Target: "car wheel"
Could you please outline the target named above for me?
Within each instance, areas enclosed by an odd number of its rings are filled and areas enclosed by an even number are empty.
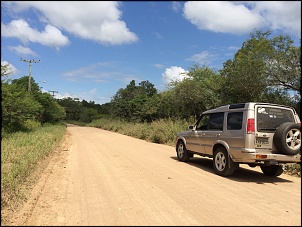
[[[228,153],[225,148],[221,147],[219,147],[214,151],[213,164],[214,169],[216,174],[217,174],[224,177],[232,175],[235,169],[235,165],[234,163],[229,156]]]
[[[262,171],[265,175],[275,177],[281,175],[283,173],[283,169],[282,166],[276,165],[272,165],[274,166],[260,166],[260,167]]]
[[[179,141],[178,141],[176,149],[177,157],[179,161],[185,162],[189,160],[190,158],[190,154],[187,150],[183,141],[181,140]]]
[[[300,125],[295,123],[289,122],[282,124],[278,127],[274,136],[273,141],[277,149],[281,152],[287,155],[295,155],[299,153],[300,152],[301,144],[301,136]]]

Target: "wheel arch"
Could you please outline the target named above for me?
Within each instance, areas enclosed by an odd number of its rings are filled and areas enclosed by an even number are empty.
[[[186,140],[182,135],[181,137],[177,138],[176,145],[180,142],[178,141],[183,141],[183,142],[186,147],[187,142],[186,144]]]
[[[231,155],[229,151],[229,147],[227,143],[224,141],[223,141],[219,140],[221,141],[216,141],[216,142],[213,147],[212,151],[212,155],[214,155],[214,152],[217,148],[222,147],[226,150],[229,155]]]

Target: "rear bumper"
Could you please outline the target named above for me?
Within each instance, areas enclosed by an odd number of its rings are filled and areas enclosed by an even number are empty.
[[[241,157],[233,158],[233,161],[236,162],[246,163],[272,164],[299,163],[301,163],[301,154],[293,155],[274,154],[270,154],[257,152],[246,152],[246,151],[241,153]]]

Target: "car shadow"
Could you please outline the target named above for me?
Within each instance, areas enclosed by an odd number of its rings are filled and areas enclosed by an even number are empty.
[[[235,170],[233,174],[232,175],[227,177],[229,179],[234,181],[243,182],[253,182],[259,184],[267,183],[288,182],[292,182],[292,181],[282,178],[282,175],[278,177],[270,177],[265,175],[261,172],[256,171],[243,168],[240,165],[239,169]],[[188,162],[184,162],[187,164],[195,167],[213,174],[217,174],[214,172],[212,160],[213,159],[201,157],[193,157]],[[178,161],[177,157],[174,156],[170,158]],[[240,164],[243,165],[247,165],[245,164]]]

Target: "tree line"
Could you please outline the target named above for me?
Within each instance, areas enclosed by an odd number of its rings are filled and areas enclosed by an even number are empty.
[[[102,117],[110,117],[131,122],[150,122],[161,119],[187,119],[197,116],[207,109],[214,108],[224,104],[248,102],[269,102],[292,106],[300,113],[301,96],[300,92],[301,80],[301,45],[297,47],[293,45],[293,41],[288,35],[280,35],[269,39],[271,32],[254,31],[235,54],[233,59],[228,60],[223,64],[223,68],[218,71],[205,65],[195,64],[188,68],[188,73],[183,75],[183,80],[171,81],[167,90],[159,92],[150,81],[142,81],[137,85],[134,79],[124,88],[118,90],[108,103],[102,104],[97,104],[93,101],[88,102],[84,100],[80,101],[70,98],[56,100],[48,93],[42,93],[37,83],[32,78],[31,93],[28,92],[28,76],[13,80],[8,79],[9,74],[8,65],[1,66],[2,103],[2,128],[13,130],[22,129],[28,120],[41,123],[54,122],[62,120],[71,120],[89,122]]]
[[[217,71],[208,67],[209,66],[195,64],[189,68],[188,73],[184,76],[183,80],[173,81],[169,84],[169,89],[159,93],[149,81],[142,81],[137,87],[134,80],[125,88],[119,89],[112,99],[108,107],[112,116],[131,121],[151,121],[166,118],[188,119],[193,116],[197,118],[203,111],[226,104],[248,102],[268,102],[292,106],[300,113],[300,108],[301,98],[300,94],[301,76],[301,45],[298,47],[293,46],[293,40],[288,36],[282,35],[269,39],[270,31],[263,32],[256,31],[250,34],[250,38],[245,41],[232,60],[228,60],[223,64],[223,68]]]

